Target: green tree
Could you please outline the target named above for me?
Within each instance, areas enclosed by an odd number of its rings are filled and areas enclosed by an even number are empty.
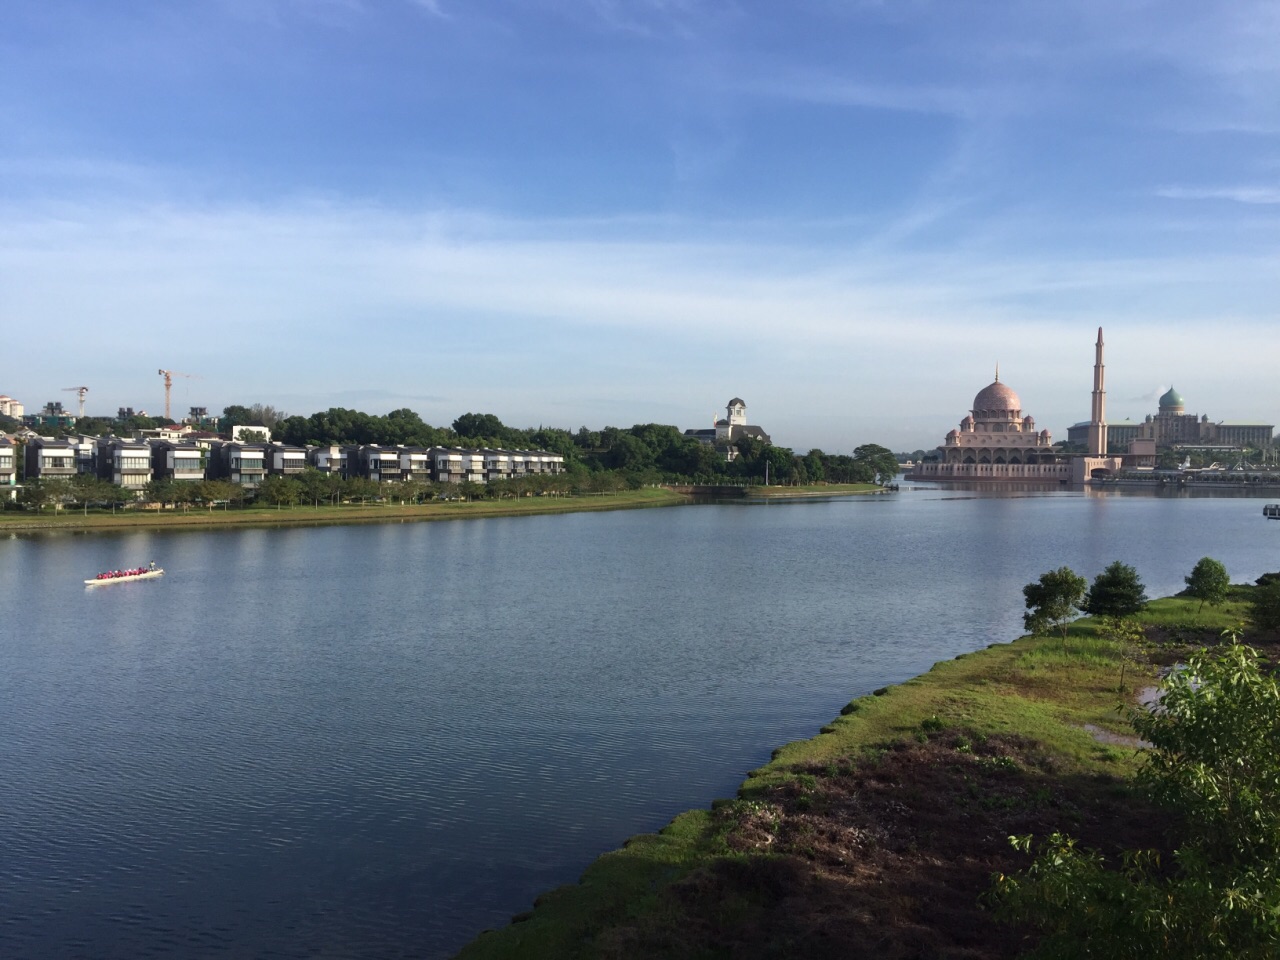
[[[278,509],[285,505],[294,505],[300,500],[303,492],[302,486],[295,478],[272,474],[263,478],[256,491],[256,499],[267,504],[275,505]]]
[[[1205,556],[1199,560],[1189,575],[1183,579],[1186,584],[1185,594],[1201,601],[1197,613],[1201,612],[1205,603],[1215,606],[1221,605],[1226,599],[1231,584],[1228,573],[1223,563]]]
[[[224,408],[223,415],[219,419],[219,431],[229,435],[232,428],[236,426],[251,424],[255,422],[250,408],[242,405],[230,405]]]
[[[362,505],[368,501],[381,495],[381,486],[376,482],[364,477],[347,477],[342,482],[343,497],[350,500],[359,500]]]
[[[222,504],[225,508],[230,502],[243,495],[242,488],[226,480],[208,479],[194,484],[195,488],[195,499],[202,503],[210,510],[217,504]]]
[[[1146,604],[1148,599],[1143,585],[1135,568],[1117,560],[1108,565],[1095,579],[1084,600],[1082,609],[1090,615],[1122,618],[1131,616],[1141,610]]]
[[[1023,591],[1028,613],[1024,614],[1024,626],[1031,634],[1042,635],[1052,628],[1059,629],[1065,644],[1068,623],[1077,616],[1088,585],[1087,580],[1075,574],[1069,567],[1064,566],[1042,574],[1037,581],[1024,586]]]
[[[452,423],[452,428],[458,437],[466,439],[489,439],[498,440],[506,433],[506,428],[496,415],[490,414],[464,413]]]
[[[764,464],[768,464],[768,470],[767,475],[771,483],[778,484],[789,482],[795,477],[796,459],[792,450],[784,447],[769,445],[762,450],[759,459],[762,473]]]
[[[605,455],[603,464],[610,470],[639,470],[652,466],[654,462],[654,451],[643,439],[630,433],[623,433],[618,436]]]
[[[1170,865],[1163,867],[1154,851],[1127,851],[1114,869],[1096,852],[1080,849],[1069,836],[1051,835],[1026,873],[998,877],[993,898],[1004,917],[1033,925],[1044,935],[1031,957],[1142,960],[1158,958],[1270,960],[1280,954],[1280,685],[1254,650],[1233,640],[1213,651],[1202,650],[1165,681],[1160,710],[1133,714],[1134,731],[1152,744],[1139,775],[1140,784],[1177,813],[1182,836]],[[1015,847],[1032,852],[1032,837],[1015,837]]]
[[[102,501],[109,503],[114,514],[117,508],[136,503],[139,497],[139,491],[104,481],[99,488],[98,495]]]
[[[815,448],[809,451],[804,458],[805,467],[809,481],[814,483],[822,481],[825,477],[824,455],[820,449]]]
[[[854,461],[869,468],[876,484],[885,485],[897,475],[899,467],[896,455],[887,448],[876,444],[866,444],[855,448],[854,453]]]
[[[25,507],[34,508],[39,512],[46,506],[54,502],[55,498],[55,488],[48,479],[35,478],[26,482],[18,494],[18,502]]]
[[[1280,631],[1280,579],[1272,579],[1255,587],[1250,595],[1248,621],[1259,631]]]
[[[307,467],[298,474],[295,478],[299,485],[300,497],[303,501],[312,503],[316,508],[321,501],[329,499],[330,491],[328,479],[331,475],[322,472],[312,467]]]
[[[144,490],[146,500],[151,503],[157,503],[164,505],[176,501],[181,484],[171,479],[154,477],[146,483]]]

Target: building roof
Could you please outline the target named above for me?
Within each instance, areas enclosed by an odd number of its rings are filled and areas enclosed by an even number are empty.
[[[997,379],[983,389],[975,396],[972,409],[976,412],[981,411],[1021,411],[1021,402],[1016,392]]]
[[[1182,396],[1171,386],[1169,390],[1159,398],[1159,406],[1161,410],[1168,409],[1185,407],[1185,402]]]

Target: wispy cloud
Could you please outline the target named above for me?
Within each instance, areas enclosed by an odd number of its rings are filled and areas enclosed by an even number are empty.
[[[1267,205],[1280,204],[1280,187],[1243,186],[1200,188],[1169,186],[1156,191],[1157,195],[1165,198],[1184,200],[1225,200],[1245,204]]]
[[[744,78],[741,89],[748,93],[829,105],[973,118],[995,111],[1011,111],[1019,101],[1005,89],[989,86],[924,82],[908,84],[876,79],[853,79],[827,73],[798,70],[787,74],[762,78]]]
[[[450,19],[450,15],[446,13],[440,0],[407,0],[414,6],[425,11],[430,14],[441,19]]]

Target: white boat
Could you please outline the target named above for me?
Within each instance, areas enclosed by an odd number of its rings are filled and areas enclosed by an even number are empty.
[[[148,568],[141,568],[136,572],[122,572],[112,576],[104,576],[83,581],[86,586],[97,586],[108,585],[152,579],[160,577],[164,574],[163,568],[154,567]]]
[[[1280,519],[1280,504],[1264,504],[1263,516],[1268,518],[1275,519]]]

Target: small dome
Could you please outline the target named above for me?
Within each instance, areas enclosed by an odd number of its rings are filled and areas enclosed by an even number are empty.
[[[1016,392],[1000,381],[996,380],[978,393],[975,397],[972,408],[975,412],[982,411],[1021,411],[1021,402]]]
[[[735,397],[728,402],[728,406],[744,406],[745,408],[745,403],[741,398]]]
[[[1159,406],[1162,411],[1169,410],[1174,410],[1181,411],[1185,406],[1185,402],[1182,396],[1171,386],[1169,390],[1159,398]]]

